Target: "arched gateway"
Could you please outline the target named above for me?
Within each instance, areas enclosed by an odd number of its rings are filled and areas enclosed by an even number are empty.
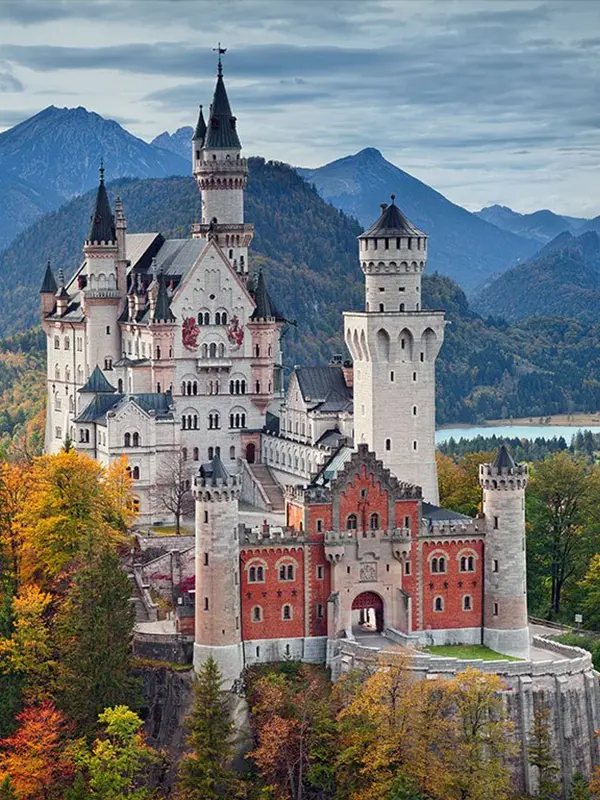
[[[374,621],[377,632],[382,632],[384,628],[384,604],[382,598],[374,592],[370,591],[365,591],[355,597],[351,607],[353,611],[358,610],[361,612],[360,623],[368,622],[371,618],[368,612],[371,611],[374,613]]]

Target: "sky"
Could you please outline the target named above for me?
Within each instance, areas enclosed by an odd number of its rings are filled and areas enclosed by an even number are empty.
[[[377,147],[389,160],[470,210],[498,202],[525,213],[547,207],[559,213],[590,217],[600,214],[600,0],[0,0],[0,131],[48,106],[81,106],[115,120],[148,142],[162,131],[195,124],[198,103],[210,104],[215,80],[217,42],[225,46],[224,75],[245,153],[312,168],[368,147]]]

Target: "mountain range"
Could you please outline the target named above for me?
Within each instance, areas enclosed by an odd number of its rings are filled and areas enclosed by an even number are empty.
[[[600,237],[593,229],[578,236],[566,231],[560,234],[547,244],[531,259],[505,272],[487,285],[473,298],[473,307],[481,313],[500,317],[512,321],[532,316],[553,316],[589,320],[597,317],[597,309],[600,303]]]
[[[454,278],[467,293],[475,289],[492,275],[501,272],[533,254],[540,247],[536,241],[499,228],[450,201],[441,194],[385,159],[376,148],[367,148],[354,155],[345,157],[313,170],[299,169],[299,173],[315,186],[321,197],[360,221],[365,228],[378,216],[380,204],[394,194],[401,209],[412,222],[429,235],[428,252],[428,268]]]
[[[438,422],[467,422],[511,416],[538,416],[578,409],[595,412],[600,406],[600,323],[583,324],[572,320],[533,319],[510,324],[500,319],[485,319],[471,309],[464,293],[451,279],[438,275],[424,275],[423,300],[426,307],[445,309],[449,323],[437,367],[438,383],[437,406]],[[358,265],[356,238],[362,226],[327,203],[291,167],[252,157],[246,203],[247,219],[256,225],[250,268],[263,267],[271,295],[289,322],[284,329],[283,345],[286,365],[324,363],[335,353],[343,353],[342,310],[360,309],[364,301],[364,280]],[[46,261],[50,258],[54,269],[63,268],[67,277],[80,262],[82,244],[88,227],[94,192],[89,193],[44,216],[20,235],[10,248],[0,255],[0,302],[5,313],[0,317],[0,335],[21,331],[39,321],[39,288]],[[200,198],[193,178],[173,177],[160,179],[120,180],[108,186],[111,199],[121,195],[130,231],[160,231],[166,236],[187,237],[190,223],[199,217]]]
[[[42,214],[55,209],[71,198],[89,191],[97,184],[100,161],[104,159],[107,180],[123,177],[161,177],[190,173],[190,162],[170,150],[149,144],[131,134],[115,121],[107,119],[82,107],[74,108],[59,108],[51,106],[0,134],[0,249],[9,244],[12,239]]]
[[[541,243],[547,243],[563,232],[578,233],[584,232],[591,221],[583,218],[563,216],[546,209],[527,214],[518,213],[508,207],[499,205],[491,205],[474,213],[482,219],[502,229],[516,234],[523,237],[532,239]]]

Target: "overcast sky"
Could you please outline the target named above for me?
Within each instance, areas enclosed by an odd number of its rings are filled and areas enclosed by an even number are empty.
[[[562,213],[590,216],[600,215],[600,0],[0,0],[0,131],[48,106],[82,106],[118,121],[146,141],[162,131],[195,124],[198,103],[209,104],[214,86],[216,42],[228,48],[224,63],[226,82],[245,152],[304,166],[317,166],[369,146],[377,147],[389,160],[471,210],[497,201],[524,212],[547,207]]]

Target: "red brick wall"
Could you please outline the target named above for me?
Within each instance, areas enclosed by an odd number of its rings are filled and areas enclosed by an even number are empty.
[[[300,637],[304,637],[304,555],[302,547],[262,547],[242,550],[240,560],[242,635],[244,640]],[[293,581],[280,581],[277,563],[288,554],[296,563],[295,576]],[[265,583],[249,583],[246,565],[255,559],[266,565]],[[252,608],[257,605],[262,606],[263,618],[261,622],[252,622]],[[282,620],[282,607],[285,603],[292,606],[292,620]]]
[[[311,636],[327,636],[327,601],[331,591],[330,563],[326,561],[324,548],[322,544],[316,544],[308,547],[309,565],[308,583],[310,588],[309,623],[309,631]],[[323,615],[321,619],[317,617],[317,604],[323,606]],[[317,578],[318,568],[322,566],[323,579]]]
[[[432,540],[423,544],[423,629],[465,628],[476,627],[482,625],[482,585],[483,563],[483,542],[476,540],[464,542],[441,542]],[[460,572],[460,562],[457,558],[464,550],[466,554],[476,554],[473,572]],[[431,573],[431,557],[444,555],[446,559],[446,573]],[[464,595],[470,595],[472,610],[464,612],[462,603]],[[434,611],[434,600],[437,596],[442,597],[444,610],[440,612]],[[416,592],[412,591],[413,595],[414,620],[416,620]]]
[[[388,528],[388,496],[386,490],[382,490],[380,481],[375,486],[373,475],[366,476],[366,468],[363,464],[360,476],[354,478],[354,483],[346,485],[345,489],[340,495],[340,520],[333,523],[341,530],[346,529],[346,522],[348,515],[354,513],[358,518],[358,529],[369,529],[369,519],[371,514],[379,513],[379,528],[384,529]],[[361,497],[361,489],[366,489],[366,499]]]
[[[308,528],[309,538],[314,539],[323,539],[323,533],[328,530],[332,530],[332,507],[329,502],[328,504],[315,504],[308,506]],[[322,532],[317,532],[317,520],[322,520]]]
[[[420,502],[416,500],[396,500],[396,527],[405,527],[404,525],[405,517],[409,516],[411,520],[411,533],[413,537],[418,536],[420,528]]]
[[[286,507],[286,523],[288,527],[292,527],[296,530],[300,530],[300,523],[304,524],[304,506],[293,502],[287,502]]]

